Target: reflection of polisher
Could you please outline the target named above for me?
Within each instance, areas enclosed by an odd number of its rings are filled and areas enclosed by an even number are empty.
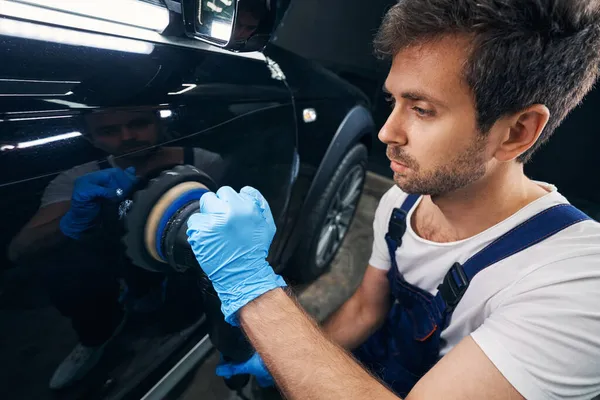
[[[212,342],[227,361],[242,362],[251,357],[253,350],[240,329],[226,323],[220,310],[221,304],[210,282],[201,270],[187,241],[187,220],[194,213],[199,212],[199,200],[205,193],[216,190],[215,184],[210,177],[192,166],[182,165],[163,172],[156,178],[152,179],[145,188],[134,192],[132,208],[125,217],[126,234],[124,238],[127,254],[137,266],[153,271],[165,272],[171,269],[181,272],[192,269],[202,276],[204,308],[210,327],[209,334]],[[232,390],[238,390],[245,386],[249,376],[238,376],[225,381]]]

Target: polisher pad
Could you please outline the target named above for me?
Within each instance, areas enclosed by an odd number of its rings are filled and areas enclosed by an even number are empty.
[[[197,202],[204,193],[215,189],[215,184],[210,177],[193,166],[187,165],[182,165],[160,173],[158,177],[151,179],[146,187],[135,192],[133,196],[133,205],[125,217],[125,224],[126,232],[123,238],[127,254],[135,265],[153,271],[165,271],[169,269],[166,256],[162,250],[162,242],[169,229],[178,229],[171,223],[173,217],[177,215],[178,211],[193,202]],[[178,221],[179,225],[184,221]]]

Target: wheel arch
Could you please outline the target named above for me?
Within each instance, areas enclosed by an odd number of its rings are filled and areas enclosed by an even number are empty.
[[[287,241],[280,259],[284,265],[288,264],[300,240],[309,216],[318,200],[320,195],[335,172],[337,167],[349,149],[358,142],[364,144],[370,153],[372,146],[372,136],[375,130],[375,123],[369,110],[361,105],[357,105],[348,111],[335,133],[318,168],[307,194],[303,205],[290,236]]]

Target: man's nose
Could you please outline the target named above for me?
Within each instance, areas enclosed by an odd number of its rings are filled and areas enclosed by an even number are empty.
[[[406,132],[403,128],[402,120],[397,119],[401,117],[394,115],[396,114],[393,110],[386,122],[380,130],[378,136],[379,140],[384,143],[388,145],[392,145],[403,146],[407,144],[407,137]]]

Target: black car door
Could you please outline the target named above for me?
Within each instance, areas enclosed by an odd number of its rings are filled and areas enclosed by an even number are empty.
[[[146,181],[179,164],[192,164],[209,175],[218,186],[228,185],[237,190],[246,185],[259,189],[269,201],[277,223],[283,221],[289,194],[295,176],[296,128],[292,99],[277,64],[258,53],[234,54],[205,45],[162,44],[89,33],[0,17],[0,212],[3,217],[0,235],[0,357],[3,369],[0,379],[3,399],[87,398],[123,398],[152,384],[147,378],[175,363],[177,356],[203,335],[202,311],[197,298],[197,287],[183,276],[140,275],[125,254],[120,236],[118,215],[103,226],[96,242],[83,246],[72,240],[66,243],[61,236],[60,219],[68,211],[76,179],[102,169],[135,165],[138,177]],[[129,319],[119,340],[102,355],[102,360],[75,382],[60,390],[49,390],[49,382],[60,364],[84,335],[89,348],[103,343],[118,324],[112,310],[131,305],[126,301],[135,290],[133,319]],[[159,290],[160,300],[147,309],[135,309],[137,299],[144,299]],[[92,337],[102,330],[105,337]]]

